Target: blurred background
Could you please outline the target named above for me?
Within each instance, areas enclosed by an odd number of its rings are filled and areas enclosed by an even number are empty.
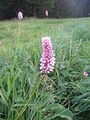
[[[23,12],[25,18],[26,17],[31,17],[44,18],[45,16],[45,10],[48,10],[49,14],[49,17],[52,18],[60,18],[81,17],[89,17],[90,15],[90,0],[0,0],[0,19],[9,19],[17,17],[17,13],[20,11]]]

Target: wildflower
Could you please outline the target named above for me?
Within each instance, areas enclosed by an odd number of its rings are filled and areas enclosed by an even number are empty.
[[[84,77],[87,77],[88,75],[88,74],[85,70],[84,72]]]
[[[60,66],[60,70],[67,68],[66,67],[65,63],[61,63]]]
[[[1,44],[2,44],[0,40],[0,46],[1,48]]]
[[[21,21],[23,19],[23,15],[21,11],[19,11],[18,14],[18,19]]]
[[[61,29],[59,26],[58,30],[60,31]]]
[[[45,73],[49,73],[53,71],[55,62],[55,55],[53,54],[53,50],[51,49],[53,49],[50,37],[43,37],[42,40],[42,44],[43,52],[42,57],[40,61],[41,61],[40,68],[41,72]]]
[[[45,14],[48,18],[48,10],[47,11],[46,9]]]

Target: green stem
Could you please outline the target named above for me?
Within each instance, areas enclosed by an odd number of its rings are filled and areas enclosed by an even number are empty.
[[[12,71],[12,75],[14,72],[14,71],[16,60],[17,53],[19,46],[20,33],[20,24],[19,26],[18,33],[18,37],[17,41],[15,54],[13,66]],[[14,104],[14,100],[15,90],[15,79],[13,79],[13,102]]]
[[[66,103],[69,98],[72,94],[76,88],[77,87],[73,88],[73,89],[67,97],[63,102],[63,104]]]
[[[20,26],[19,24],[18,36],[18,38],[16,46],[16,50],[14,59],[13,70],[14,70],[16,59],[17,52],[19,47],[19,43],[20,35]]]
[[[40,79],[34,90],[31,95],[22,109],[18,114],[15,119],[16,120],[18,120],[19,116],[20,118],[22,114],[23,114],[31,100],[36,91],[39,87],[39,86],[45,75],[44,73],[41,79]]]

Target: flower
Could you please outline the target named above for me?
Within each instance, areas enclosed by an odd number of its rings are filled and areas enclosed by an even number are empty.
[[[19,11],[18,14],[18,19],[21,21],[23,19],[23,15],[21,11]]]
[[[1,48],[1,44],[2,44],[0,40],[0,46]]]
[[[41,61],[40,68],[41,72],[45,73],[49,73],[53,71],[55,62],[55,55],[53,54],[53,50],[51,49],[53,49],[50,37],[43,37],[42,40],[42,45],[43,51],[42,58],[39,60]]]
[[[66,68],[66,64],[65,63],[61,63],[60,66],[60,70],[65,69]]]
[[[84,72],[84,76],[87,77],[88,75],[88,74],[85,70]]]
[[[46,9],[45,14],[48,18],[48,10],[47,11]]]
[[[59,26],[58,30],[60,31],[61,29]]]

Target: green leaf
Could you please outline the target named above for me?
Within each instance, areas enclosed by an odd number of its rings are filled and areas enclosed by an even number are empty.
[[[11,81],[8,75],[8,83],[7,81],[8,89],[7,96],[8,98],[11,92]]]
[[[46,112],[50,114],[46,116],[48,117],[45,118],[45,120],[51,120],[56,118],[57,117],[64,118],[68,120],[72,120],[73,115],[71,111],[63,106],[63,105],[55,103],[56,104],[52,104],[47,107]]]

